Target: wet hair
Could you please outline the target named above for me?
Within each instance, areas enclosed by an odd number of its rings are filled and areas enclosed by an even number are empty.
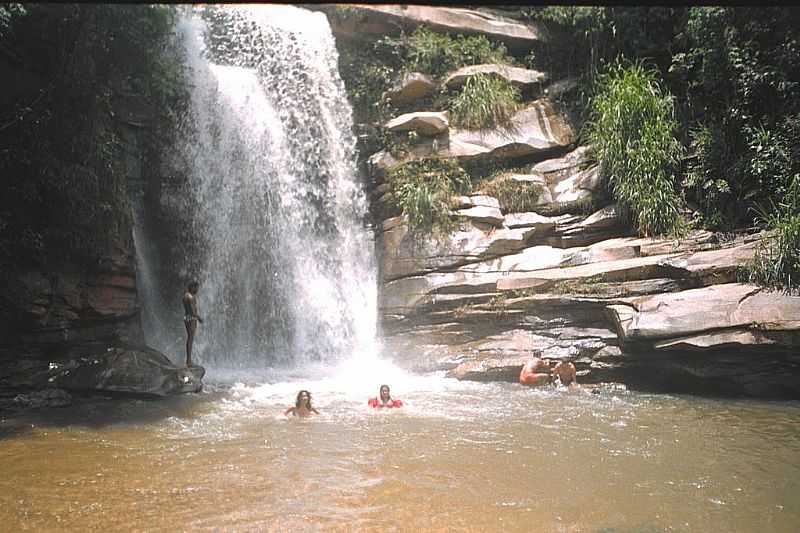
[[[187,286],[188,289],[191,290],[195,288],[199,288],[199,282],[196,280],[194,279],[190,281],[189,282]]]
[[[313,408],[312,407],[311,400],[311,394],[309,391],[305,390],[300,390],[297,395],[296,397],[295,408],[300,408],[301,402],[301,397],[304,393],[306,394],[308,398],[308,402],[307,404],[309,409]]]
[[[388,385],[384,384],[379,387],[379,397],[381,396],[383,388],[385,387],[386,388],[388,393],[389,393],[389,397],[391,397],[390,394],[390,389]]]

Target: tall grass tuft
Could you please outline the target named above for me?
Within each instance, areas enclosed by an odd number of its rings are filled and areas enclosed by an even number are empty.
[[[647,236],[663,234],[679,235],[684,231],[685,223],[680,215],[682,201],[675,188],[675,175],[685,149],[672,133],[677,126],[673,118],[674,109],[671,95],[660,88],[657,72],[638,63],[627,65],[619,61],[598,77],[595,93],[590,102],[590,117],[584,132],[600,163],[602,176],[606,179],[611,192],[622,209],[624,217],[631,221],[640,234]]]
[[[520,94],[518,89],[504,78],[482,74],[478,74],[467,78],[462,88],[450,101],[450,122],[456,126],[471,129],[482,129],[500,126],[505,127],[511,127],[513,114],[520,108]]]
[[[476,189],[484,193],[497,199],[504,213],[518,213],[535,211],[537,207],[537,203],[543,191],[542,186],[538,184],[534,183],[519,181],[512,179],[510,175],[502,173],[494,177],[488,178],[478,183]]]
[[[764,286],[781,290],[793,294],[800,294],[800,174],[795,174],[792,179],[789,189],[783,200],[769,209],[758,208],[758,220],[769,230],[757,249],[752,262],[744,270],[744,280]]]
[[[471,185],[470,177],[455,161],[446,159],[429,159],[409,162],[391,171],[388,176],[393,203],[407,216],[409,225],[412,231],[419,234],[441,236],[448,234],[454,229],[455,223],[450,217],[454,195],[467,193]]]

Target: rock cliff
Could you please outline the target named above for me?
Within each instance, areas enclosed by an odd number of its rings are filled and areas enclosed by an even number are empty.
[[[737,270],[751,258],[760,235],[744,232],[729,235],[696,230],[681,240],[641,238],[631,234],[605,190],[589,146],[577,146],[575,126],[551,99],[575,86],[568,80],[549,81],[547,73],[500,65],[463,66],[438,81],[424,72],[400,75],[388,97],[401,97],[406,112],[385,124],[390,131],[415,131],[421,138],[404,154],[363,154],[372,187],[381,281],[379,305],[386,346],[396,358],[419,370],[445,370],[457,379],[515,381],[524,362],[535,355],[575,362],[582,382],[617,381],[648,389],[777,397],[800,397],[796,378],[800,356],[800,299],[737,282]],[[537,187],[538,199],[524,211],[479,189],[454,200],[450,215],[457,227],[442,239],[412,231],[406,218],[391,210],[390,173],[409,161],[442,158],[469,164],[485,162],[511,168],[504,179]],[[513,29],[483,12],[405,6],[348,8],[347,13],[326,7],[337,39],[369,39],[424,24],[438,32],[477,33],[524,50],[532,48],[542,32],[517,22]],[[524,107],[513,116],[513,129],[463,130],[451,126],[446,111],[430,108],[430,92],[462,85],[467,77],[478,73],[504,77],[517,86],[530,86]],[[370,30],[358,35],[344,20],[366,22]],[[451,25],[450,10],[463,17],[462,25]],[[487,23],[483,27],[465,22],[479,19]]]

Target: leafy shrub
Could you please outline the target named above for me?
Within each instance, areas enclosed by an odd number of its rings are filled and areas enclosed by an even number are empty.
[[[393,203],[407,216],[410,228],[416,233],[442,235],[449,233],[455,225],[450,216],[453,195],[467,192],[471,183],[468,175],[455,161],[446,159],[429,159],[409,162],[391,171],[388,176]]]
[[[514,213],[535,211],[537,202],[543,191],[542,186],[538,184],[519,181],[513,179],[506,173],[481,181],[475,188],[490,196],[494,197],[499,201],[501,208],[504,213]]]
[[[343,41],[338,44],[339,54],[339,71],[354,112],[356,122],[384,122],[394,111],[389,103],[383,99],[383,95],[392,85],[402,69],[402,49],[399,41],[389,38],[384,38],[367,47],[363,44]]]
[[[9,30],[12,25],[12,22],[15,17],[25,16],[26,12],[25,7],[19,3],[10,3],[6,4],[0,5],[0,39],[2,39]]]
[[[656,72],[639,64],[627,66],[617,63],[599,77],[596,92],[591,101],[590,119],[586,126],[585,133],[601,165],[601,175],[606,179],[611,192],[623,211],[623,215],[630,218],[640,233],[647,236],[681,232],[680,215],[681,200],[676,191],[674,174],[683,155],[683,147],[674,136],[673,105],[671,96],[663,91],[659,85]]]
[[[513,63],[513,59],[508,55],[506,47],[502,44],[494,44],[483,36],[467,36],[459,35],[455,37],[434,32],[424,26],[420,26],[405,40],[406,52],[406,69],[410,71],[419,71],[438,77],[463,66],[487,63],[496,63],[509,64]]]
[[[471,129],[491,128],[497,126],[509,127],[514,113],[520,108],[520,94],[518,89],[504,78],[482,74],[478,74],[467,78],[463,86],[450,103],[450,120],[454,125]]]
[[[700,125],[690,130],[693,157],[687,169],[687,198],[701,206],[706,222],[728,227],[751,224],[757,204],[768,205],[785,194],[791,177],[799,171],[797,153],[800,146],[800,128],[797,124],[800,98],[800,50],[798,46],[800,15],[796,10],[707,7],[689,8],[682,39],[686,42],[673,57],[670,73],[676,77],[676,84],[685,91],[687,122]]]
[[[744,270],[744,278],[748,281],[764,286],[780,289],[789,293],[800,294],[800,174],[796,174],[793,178],[786,195],[777,205],[772,205],[770,209],[759,208],[758,220],[764,224],[768,232],[757,249],[753,260]]]
[[[24,17],[17,8],[3,39],[4,48],[47,75],[28,81],[24,91],[7,91],[9,101],[0,131],[0,176],[0,254],[0,271],[8,265],[24,266],[69,260],[91,265],[108,252],[112,240],[130,238],[131,216],[121,144],[113,112],[112,93],[121,90],[139,95],[162,112],[154,119],[146,145],[170,129],[168,122],[179,111],[186,92],[179,55],[171,53],[170,46],[175,42],[174,27],[175,7],[167,6],[44,4],[26,4]],[[162,142],[150,152],[164,149]],[[50,36],[44,42],[40,35]]]

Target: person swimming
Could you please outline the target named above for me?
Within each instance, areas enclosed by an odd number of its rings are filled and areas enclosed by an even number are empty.
[[[391,398],[390,390],[389,386],[384,384],[380,386],[379,393],[379,397],[370,398],[368,401],[368,406],[375,408],[398,408],[403,406],[403,402],[400,400]]]
[[[312,405],[310,392],[306,390],[300,390],[297,395],[295,404],[293,407],[289,407],[284,413],[285,417],[290,415],[300,417],[307,417],[313,414],[321,414]]]

